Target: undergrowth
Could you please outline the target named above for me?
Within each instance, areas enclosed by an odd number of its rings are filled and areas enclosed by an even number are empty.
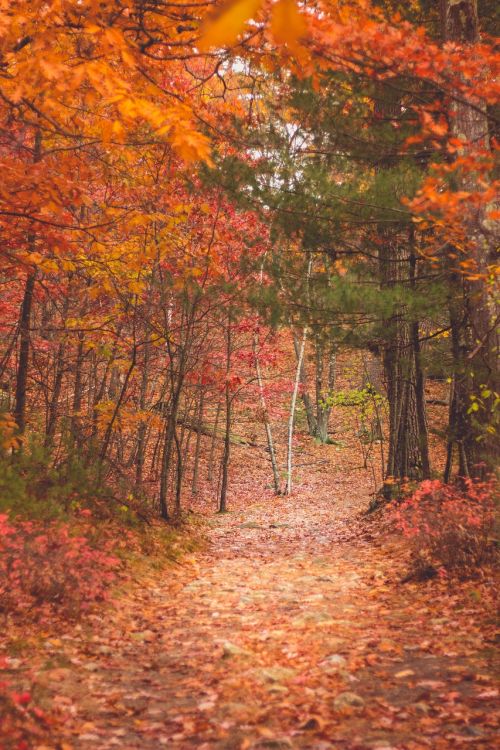
[[[108,487],[102,480],[97,466],[70,453],[57,464],[51,464],[42,448],[33,443],[14,455],[0,454],[0,614],[23,620],[48,622],[52,617],[75,619],[107,600],[121,582],[134,574],[147,569],[159,569],[177,562],[202,544],[202,532],[195,513],[179,519],[174,527],[152,520],[150,509],[131,495],[123,495],[123,488]]]
[[[445,484],[439,480],[429,480],[422,482],[414,492],[395,507],[394,516],[396,526],[409,542],[411,550],[411,568],[407,578],[421,580],[434,577],[465,579],[480,576],[483,567],[494,561],[498,553],[496,534],[495,504],[497,487],[494,479],[483,481],[467,479],[453,484]]]
[[[33,699],[32,690],[16,690],[6,677],[0,679],[0,734],[2,750],[29,750],[34,747],[42,747],[41,741],[51,731],[52,717],[48,715],[37,706]],[[9,666],[7,661],[4,657],[0,657],[0,670],[6,673]]]

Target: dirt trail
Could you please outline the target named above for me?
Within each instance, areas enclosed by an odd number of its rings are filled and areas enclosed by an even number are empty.
[[[454,609],[464,605],[452,598],[449,612],[433,599],[440,592],[395,583],[391,550],[362,530],[354,517],[365,500],[346,495],[340,498],[288,499],[215,518],[211,528],[212,545],[172,576],[159,576],[152,587],[135,588],[116,610],[93,620],[92,625],[47,643],[48,668],[40,676],[41,694],[70,714],[64,730],[70,745],[81,750],[184,748],[243,750],[247,748],[378,749],[456,748],[466,744],[482,750],[494,748],[492,706],[495,696],[488,669],[489,654],[467,612],[456,621]]]

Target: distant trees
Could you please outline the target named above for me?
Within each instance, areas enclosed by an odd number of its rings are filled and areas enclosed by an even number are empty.
[[[425,393],[427,365],[441,351],[441,376],[451,378],[448,459],[443,473],[449,481],[456,455],[455,471],[463,477],[476,473],[481,464],[491,467],[498,412],[496,316],[493,295],[495,273],[492,247],[498,236],[492,184],[488,105],[495,97],[489,74],[498,64],[488,44],[480,41],[476,2],[441,3],[441,14],[422,6],[420,16],[436,39],[441,33],[445,43],[441,50],[431,37],[416,51],[407,25],[406,58],[394,47],[392,62],[373,66],[354,29],[357,20],[351,17],[332,32],[344,51],[333,56],[312,37],[303,44],[323,60],[322,69],[304,77],[294,68],[258,79],[253,91],[255,105],[240,130],[247,143],[247,161],[230,154],[221,166],[221,177],[245,201],[263,206],[263,215],[272,222],[275,246],[272,267],[281,296],[284,322],[298,318],[318,334],[308,336],[314,351],[316,377],[301,366],[301,393],[310,433],[326,440],[327,409],[323,410],[324,357],[320,353],[326,346],[333,356],[338,346],[369,346],[381,353],[388,406],[385,492],[390,495],[405,479],[425,479],[431,475]],[[300,292],[296,266],[290,270],[288,247],[315,259],[307,296]],[[377,45],[393,46],[395,24],[384,39],[377,33]],[[333,388],[334,370],[330,368],[326,393]],[[295,335],[295,350],[300,355],[299,335]],[[316,382],[316,397],[311,396],[312,380]],[[381,3],[385,15],[391,4]]]
[[[179,515],[188,480],[194,494],[199,490],[202,441],[209,441],[207,474],[218,483],[218,506],[226,508],[234,411],[246,393],[266,412],[266,365],[261,344],[270,331],[290,330],[297,355],[296,388],[291,366],[288,387],[304,404],[309,432],[322,442],[328,442],[337,353],[347,348],[368,348],[380,356],[389,411],[385,419],[385,494],[405,481],[431,475],[424,382],[432,359],[439,359],[439,374],[451,382],[445,477],[474,475],[479,465],[493,466],[498,408],[494,249],[498,233],[493,160],[498,59],[489,40],[481,38],[476,0],[413,5],[405,18],[394,16],[392,2],[322,4],[320,13],[288,2],[243,4],[235,0],[212,16],[212,4],[169,6],[162,3],[76,4],[19,1],[2,10],[0,109],[1,225],[0,350],[1,408],[13,461],[36,434],[51,466],[60,466],[76,455],[123,495],[150,496],[164,520]],[[264,419],[275,486],[279,484],[278,464]]]

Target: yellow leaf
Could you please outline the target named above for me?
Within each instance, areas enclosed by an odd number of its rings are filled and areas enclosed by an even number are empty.
[[[132,293],[137,294],[141,294],[144,289],[144,283],[138,280],[132,280],[130,281],[129,282],[129,288]]]
[[[299,11],[295,0],[279,0],[273,7],[271,24],[271,28],[276,41],[287,44],[291,47],[295,45],[300,38],[306,33],[307,27],[305,18]]]
[[[253,17],[260,8],[263,0],[227,0],[206,22],[203,26],[202,33],[198,46],[201,50],[205,50],[211,47],[218,47],[229,46],[233,44],[244,27],[246,22]]]
[[[170,139],[175,150],[182,158],[185,162],[204,161],[207,165],[211,166],[212,162],[210,158],[210,145],[208,139],[202,134],[195,131],[190,132],[187,130],[181,131],[175,127],[172,137]]]
[[[27,255],[25,259],[26,259],[26,261],[33,264],[38,265],[43,261],[43,257],[40,253],[36,252],[32,252]]]
[[[114,120],[112,126],[112,132],[114,136],[120,137],[124,134],[124,129],[122,123],[118,120]]]

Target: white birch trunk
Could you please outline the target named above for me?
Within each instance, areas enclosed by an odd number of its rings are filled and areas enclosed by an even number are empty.
[[[307,335],[307,327],[304,327],[297,364],[296,373],[288,423],[287,459],[287,474],[285,494],[291,494],[292,488],[292,472],[293,450],[293,433],[295,413],[298,392],[300,380],[300,376],[304,354]]]
[[[275,451],[270,421],[269,421],[263,387],[263,382],[258,351],[258,335],[255,333],[253,345],[256,371],[258,383],[260,402],[262,410],[269,452],[272,466],[275,494],[280,495],[280,480]]]

